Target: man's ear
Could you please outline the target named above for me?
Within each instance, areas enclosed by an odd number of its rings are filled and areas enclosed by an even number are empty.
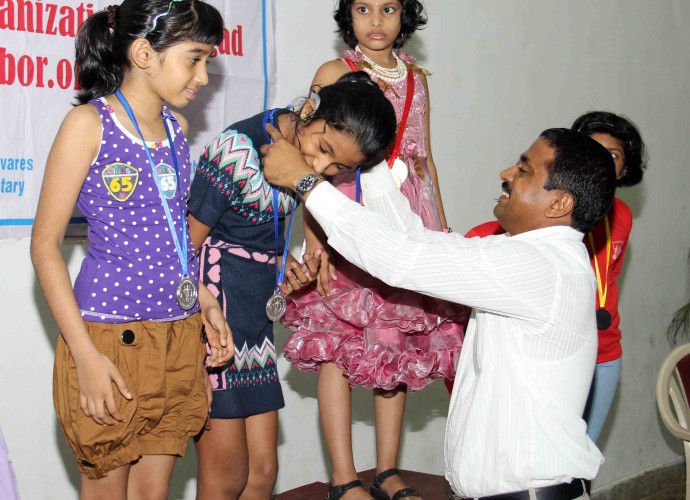
[[[571,216],[574,208],[574,200],[572,194],[566,192],[561,190],[552,190],[553,197],[549,205],[545,211],[545,216],[548,218],[559,218]]]
[[[148,69],[151,65],[156,53],[151,46],[148,40],[144,38],[138,38],[134,40],[130,46],[130,59],[133,65],[137,66],[143,69]]]

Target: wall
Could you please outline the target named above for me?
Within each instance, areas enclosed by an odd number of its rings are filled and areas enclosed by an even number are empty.
[[[624,354],[622,380],[602,446],[607,459],[594,486],[601,487],[637,472],[676,460],[683,449],[663,431],[655,407],[654,390],[657,368],[670,349],[663,332],[673,312],[689,297],[687,257],[690,246],[690,215],[688,205],[690,142],[690,96],[686,90],[690,75],[689,35],[690,4],[681,0],[618,0],[600,1],[506,0],[461,1],[426,0],[430,23],[407,47],[433,75],[430,79],[434,157],[439,168],[446,211],[452,228],[461,232],[491,217],[491,210],[500,192],[499,170],[515,161],[544,128],[569,125],[581,112],[603,108],[628,115],[639,125],[649,149],[649,170],[642,185],[619,193],[635,211],[635,227],[620,287]],[[4,345],[0,353],[0,422],[16,469],[23,498],[74,498],[78,482],[70,454],[56,425],[51,402],[52,355],[57,333],[34,280],[28,254],[29,240],[0,241],[0,307]],[[331,0],[282,0],[277,2],[278,92],[276,103],[285,104],[305,92],[317,65],[340,54],[330,14]],[[328,477],[318,426],[314,376],[301,374],[280,360],[288,407],[281,412],[280,473],[277,491]],[[448,398],[439,382],[409,398],[401,465],[407,468],[438,473],[442,470],[442,443]],[[356,389],[354,417],[355,452],[360,469],[374,467],[371,394]],[[192,449],[176,470],[171,498],[194,498],[194,462]],[[81,245],[70,242],[64,250],[74,274],[83,253]],[[281,344],[287,334],[280,329],[277,340]]]

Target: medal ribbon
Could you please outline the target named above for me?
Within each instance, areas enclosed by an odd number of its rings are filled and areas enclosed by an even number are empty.
[[[140,137],[143,143],[153,175],[166,216],[166,221],[169,227],[182,269],[183,278],[188,276],[188,249],[186,244],[187,240],[187,230],[185,218],[186,214],[182,214],[181,224],[182,240],[183,244],[181,244],[176,232],[168,204],[163,191],[153,158],[135,117],[132,109],[124,96],[118,88],[116,95],[118,99],[123,106]],[[164,126],[171,150],[174,168],[177,180],[176,190],[180,190],[178,161],[172,138],[168,127],[167,120],[175,120],[174,116],[166,116],[161,111],[164,121]]]
[[[599,304],[600,309],[604,309],[606,301],[608,286],[607,280],[602,280],[597,258],[597,253],[594,240],[593,233],[594,232],[590,231],[588,237],[592,251],[595,266],[595,270],[597,281]],[[606,215],[604,219],[606,234],[606,274],[605,278],[607,278],[611,253],[611,236],[608,216]]]
[[[276,279],[275,294],[280,292],[279,284],[283,282],[285,276],[288,251],[294,215],[294,208],[293,206],[290,215],[287,233],[285,238],[285,242],[282,255],[282,262],[279,269],[277,261],[279,249],[278,247],[279,237],[279,189],[272,186],[273,198],[274,227],[275,241],[276,275]],[[272,143],[273,141],[266,131],[266,126],[269,122],[278,129],[275,119],[276,108],[274,109],[264,112],[263,123],[263,128],[267,142]]]
[[[282,261],[279,272],[277,262],[276,263],[276,284],[275,291],[276,293],[280,291],[279,284],[283,282],[285,276],[288,250],[294,215],[294,208],[290,215],[287,233],[285,238],[285,242],[282,257]],[[274,226],[276,249],[276,260],[278,255],[279,224],[278,209],[279,204],[278,193],[279,193],[278,189],[274,187],[273,190]]]
[[[357,167],[356,172],[356,191],[355,195],[356,199],[355,201],[359,204],[361,204],[361,171],[360,167]]]
[[[411,106],[414,90],[414,78],[412,70],[408,68],[407,79],[407,86],[405,102],[402,118],[400,124],[399,122],[395,145],[389,158],[388,159],[388,165],[391,169],[395,160],[399,155],[402,141]]]

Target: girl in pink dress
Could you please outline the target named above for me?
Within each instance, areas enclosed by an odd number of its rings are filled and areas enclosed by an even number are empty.
[[[399,447],[407,391],[420,390],[434,380],[454,373],[462,342],[462,323],[468,314],[466,308],[388,286],[348,263],[335,252],[324,247],[325,237],[305,210],[306,254],[322,259],[317,287],[290,295],[283,324],[294,332],[284,346],[285,357],[301,370],[313,370],[319,372],[317,393],[322,427],[332,468],[328,499],[372,498],[358,481],[352,452],[350,387],[357,385],[373,390],[376,421],[377,475],[370,491],[375,498],[420,498],[418,493],[404,482],[397,468]],[[334,15],[344,40],[350,47],[342,58],[322,64],[314,78],[313,87],[317,89],[332,82],[348,71],[365,71],[377,82],[395,108],[399,132],[388,161],[391,172],[416,213],[420,215],[427,228],[448,231],[442,206],[435,167],[430,153],[427,72],[416,66],[414,58],[392,50],[401,47],[415,30],[426,23],[422,6],[417,0],[393,0],[385,3],[372,0],[341,0]],[[330,180],[353,199],[357,199],[356,174],[340,174]]]

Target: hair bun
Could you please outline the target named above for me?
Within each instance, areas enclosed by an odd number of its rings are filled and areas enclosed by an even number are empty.
[[[378,85],[373,81],[368,73],[364,71],[347,72],[339,78],[335,83],[366,83],[378,87]]]

